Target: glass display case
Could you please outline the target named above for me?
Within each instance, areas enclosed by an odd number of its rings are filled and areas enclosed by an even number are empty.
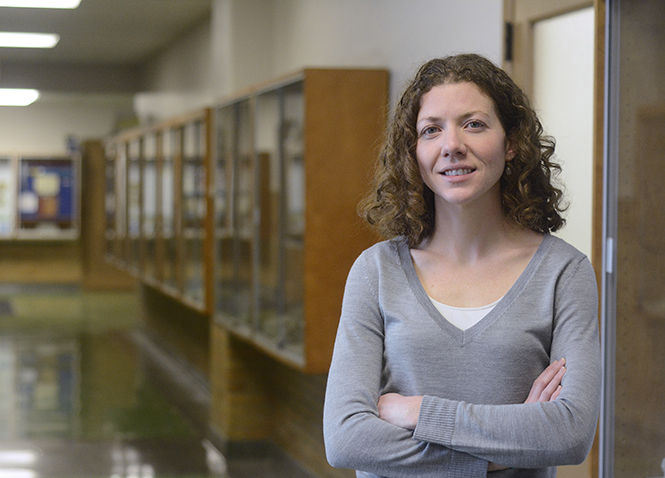
[[[206,261],[209,238],[207,230],[208,162],[210,155],[208,141],[210,118],[209,110],[201,110],[142,129],[127,131],[107,141],[107,236],[117,242],[121,240],[121,247],[108,246],[107,251],[128,271],[145,282],[197,310],[205,312],[211,303],[208,276],[209,261]],[[110,214],[112,205],[123,214]]]
[[[160,272],[162,285],[167,289],[175,293],[178,289],[178,282],[177,267],[178,261],[175,220],[175,183],[174,179],[176,154],[180,143],[179,139],[180,135],[178,130],[169,128],[163,131],[161,141],[163,152],[161,167],[161,196],[161,222],[160,237],[161,251],[159,263],[161,267]]]
[[[127,198],[126,205],[127,229],[125,239],[125,261],[129,269],[133,274],[138,275],[140,271],[141,255],[141,221],[142,217],[141,213],[142,205],[142,175],[141,160],[143,143],[141,138],[134,138],[125,144],[126,153],[126,178]]]
[[[126,180],[126,147],[124,143],[114,142],[108,142],[105,146],[106,158],[105,162],[106,186],[105,204],[106,210],[106,260],[115,264],[118,268],[126,269],[126,257],[125,255],[127,225],[125,202]]]
[[[232,205],[231,190],[233,176],[233,165],[237,150],[236,145],[236,121],[238,108],[237,104],[231,104],[217,110],[215,114],[215,123],[219,126],[215,129],[216,139],[215,143],[214,170],[214,254],[217,265],[214,269],[214,314],[232,322],[237,316],[234,299],[235,293],[234,240],[231,203]]]
[[[256,234],[257,259],[254,272],[257,279],[256,307],[257,327],[257,336],[276,346],[286,354],[302,356],[304,322],[302,314],[303,269],[302,264],[304,221],[304,191],[302,130],[304,117],[303,92],[303,81],[297,81],[291,85],[257,94],[255,102],[255,147],[257,164],[255,193],[259,219]]]
[[[107,260],[111,260],[119,254],[116,249],[117,227],[117,212],[118,210],[116,202],[118,198],[116,191],[116,181],[117,183],[116,168],[117,163],[114,144],[107,143],[105,146],[104,157],[104,173],[105,177],[104,190],[104,254]]]
[[[183,291],[185,298],[197,304],[204,304],[204,283],[205,279],[204,266],[205,219],[206,213],[206,173],[205,169],[206,133],[203,120],[197,120],[184,125],[182,132],[183,143],[182,172],[182,196],[183,276]]]
[[[215,256],[218,267],[215,268],[215,315],[233,326],[235,330],[248,336],[251,332],[253,277],[252,271],[253,257],[253,192],[254,177],[252,143],[251,112],[249,100],[242,99],[217,109],[216,115],[217,125],[217,152],[215,162],[215,245]]]
[[[268,86],[264,86],[216,108],[215,205],[215,319],[219,324],[277,358],[304,371],[321,373],[327,371],[339,315],[345,278],[355,257],[377,238],[362,226],[356,214],[356,203],[366,191],[384,124],[388,74],[382,70],[306,70]]]
[[[141,234],[142,239],[141,246],[141,265],[144,278],[151,282],[155,282],[157,278],[156,253],[157,185],[157,132],[152,132],[145,135],[143,139],[143,152],[141,162],[141,197],[142,201],[141,220],[142,229]]]

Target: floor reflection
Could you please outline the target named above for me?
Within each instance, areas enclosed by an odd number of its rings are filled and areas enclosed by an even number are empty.
[[[80,477],[141,478],[166,477],[208,478],[228,476],[226,460],[203,436],[196,423],[182,413],[168,394],[170,387],[154,374],[155,361],[140,344],[134,294],[128,293],[81,293],[77,288],[36,286],[24,287],[10,286],[0,290],[0,355],[0,478]]]

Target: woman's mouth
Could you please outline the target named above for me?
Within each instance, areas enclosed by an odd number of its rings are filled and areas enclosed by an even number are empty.
[[[450,169],[443,171],[443,175],[448,176],[459,176],[467,174],[469,174],[475,170],[471,168],[457,168],[455,169]]]

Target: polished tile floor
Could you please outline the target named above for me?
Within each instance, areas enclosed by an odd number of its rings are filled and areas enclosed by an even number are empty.
[[[263,450],[233,458],[223,457],[206,436],[206,422],[209,394],[204,381],[192,373],[141,330],[137,316],[138,307],[133,292],[84,292],[73,286],[34,285],[26,286],[0,284],[0,478],[182,478],[311,477],[285,457]]]

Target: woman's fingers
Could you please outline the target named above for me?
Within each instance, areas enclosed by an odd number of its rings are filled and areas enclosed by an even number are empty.
[[[541,393],[538,401],[543,402],[553,400],[554,395],[561,386],[561,382],[566,371],[566,369],[563,365],[557,372],[553,379],[546,386]]]
[[[551,398],[550,401],[556,400],[558,397],[561,391],[562,387],[563,386],[559,385],[554,393]]]
[[[525,403],[533,403],[550,401],[556,399],[559,395],[561,382],[566,371],[565,364],[565,359],[556,360],[551,364],[537,377],[532,386],[528,397]]]

